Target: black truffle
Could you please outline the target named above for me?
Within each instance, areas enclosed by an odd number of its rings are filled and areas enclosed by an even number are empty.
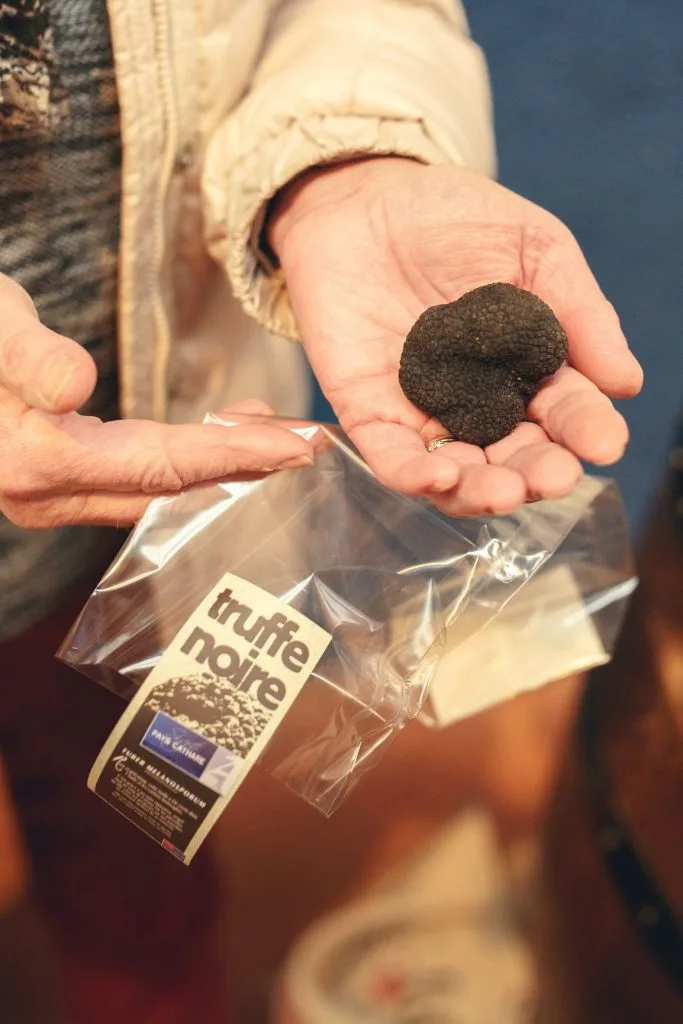
[[[542,382],[560,368],[567,356],[567,338],[561,325],[548,305],[532,293],[505,283],[493,283],[470,291],[454,302],[430,307],[418,319],[407,336],[400,361],[399,382],[406,396],[420,409],[439,420],[453,438],[483,447],[506,437],[524,417],[527,405],[538,391]]]

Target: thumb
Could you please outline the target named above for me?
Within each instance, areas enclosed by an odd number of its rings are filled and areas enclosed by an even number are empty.
[[[615,309],[604,296],[577,242],[568,230],[564,229],[562,236],[538,267],[533,280],[533,290],[549,304],[564,327],[569,343],[569,363],[610,398],[629,398],[639,393],[644,378],[640,365],[630,350]]]
[[[62,414],[79,408],[91,395],[96,383],[96,367],[90,355],[77,343],[50,330],[40,323],[34,306],[26,292],[9,278],[0,275],[0,384],[29,405],[49,413]]]
[[[591,381],[609,398],[632,398],[640,392],[643,381],[642,368],[627,346],[615,309],[604,297],[593,305],[575,308],[560,317],[568,337],[571,365]]]

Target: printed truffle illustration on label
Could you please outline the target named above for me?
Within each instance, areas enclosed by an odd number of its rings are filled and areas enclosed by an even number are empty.
[[[260,754],[325,651],[332,636],[297,611],[259,587],[227,573],[179,631],[122,716],[99,755],[88,777],[88,787],[179,859],[188,864]]]

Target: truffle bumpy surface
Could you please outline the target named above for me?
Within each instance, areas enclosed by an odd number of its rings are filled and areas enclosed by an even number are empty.
[[[470,291],[454,302],[430,307],[418,319],[407,336],[400,363],[399,382],[406,396],[421,410],[438,419],[451,436],[457,440],[484,447],[504,438],[524,419],[527,407],[545,379],[557,372],[566,359],[568,346],[566,334],[551,308],[534,294],[506,283],[493,283]]]

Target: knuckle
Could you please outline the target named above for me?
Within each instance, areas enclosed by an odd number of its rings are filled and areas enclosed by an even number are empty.
[[[603,297],[604,299],[606,313],[607,317],[611,319],[616,329],[621,329],[622,325],[621,317],[618,311],[611,301]]]
[[[178,493],[190,483],[170,459],[164,458],[145,467],[141,473],[139,486],[141,493],[151,495],[165,493]]]
[[[557,241],[577,245],[578,243],[574,234],[570,227],[560,218],[554,214],[548,213],[548,226],[547,233]]]

